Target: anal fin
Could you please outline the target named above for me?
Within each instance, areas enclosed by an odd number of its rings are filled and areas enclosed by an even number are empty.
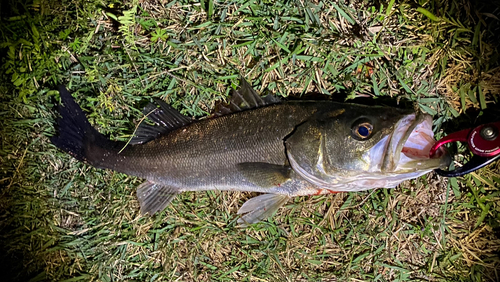
[[[259,222],[271,216],[282,206],[291,198],[287,195],[275,194],[265,194],[252,198],[244,203],[237,213],[240,214],[245,214],[237,221],[240,227],[245,227],[251,224]]]
[[[140,205],[140,210],[142,215],[146,214],[153,215],[158,212],[162,211],[175,197],[179,193],[178,189],[174,187],[166,186],[148,181],[147,181],[138,186],[137,191],[137,195]]]

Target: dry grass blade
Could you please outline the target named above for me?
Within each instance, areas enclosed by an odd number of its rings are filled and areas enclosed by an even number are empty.
[[[498,3],[477,4],[463,0],[412,3],[355,1],[200,1],[136,1],[115,2],[69,0],[60,2],[22,0],[0,8],[1,51],[0,108],[0,267],[4,276],[17,281],[271,281],[499,281],[500,171],[499,162],[461,179],[443,179],[433,174],[403,184],[395,190],[379,189],[368,192],[296,198],[269,220],[246,229],[236,229],[236,212],[250,193],[207,192],[182,194],[166,211],[152,218],[141,217],[134,190],[142,180],[89,167],[57,151],[48,138],[54,134],[56,84],[66,83],[99,131],[117,140],[127,141],[141,117],[144,102],[151,97],[161,98],[187,116],[206,117],[219,99],[225,99],[241,73],[261,92],[267,91],[280,96],[305,96],[311,92],[324,98],[347,100],[360,97],[412,103],[435,116],[435,131],[440,135],[470,126],[476,119],[497,113],[500,84]],[[456,147],[458,163],[467,157],[463,147]]]

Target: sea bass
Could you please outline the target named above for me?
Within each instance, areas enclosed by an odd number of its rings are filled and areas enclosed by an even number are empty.
[[[60,117],[58,121],[59,135],[52,137],[51,142],[77,159],[98,168],[108,169],[146,179],[137,189],[142,214],[154,214],[163,210],[179,193],[187,191],[217,190],[248,191],[264,193],[245,202],[237,212],[243,216],[237,222],[243,226],[258,222],[270,216],[292,197],[350,191],[361,191],[379,187],[393,188],[403,181],[421,176],[434,169],[448,166],[451,159],[443,149],[431,159],[428,153],[434,142],[431,116],[411,110],[325,101],[282,101],[272,96],[260,97],[245,80],[241,79],[240,87],[232,92],[232,98],[228,104],[220,103],[212,117],[195,121],[181,114],[161,100],[156,100],[145,108],[144,112],[154,125],[142,123],[129,143],[110,140],[92,127],[82,110],[63,85],[59,89],[62,103],[59,107]]]

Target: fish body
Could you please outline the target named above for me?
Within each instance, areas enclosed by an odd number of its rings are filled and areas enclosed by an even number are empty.
[[[218,112],[220,116],[193,121],[177,112],[163,102],[158,101],[146,107],[145,112],[156,126],[142,124],[130,144],[109,140],[94,129],[87,120],[83,112],[64,87],[59,88],[63,106],[60,106],[59,135],[52,138],[53,144],[77,158],[93,166],[112,170],[147,179],[137,190],[142,213],[154,214],[164,209],[178,193],[188,191],[219,190],[251,191],[265,194],[251,199],[242,206],[238,213],[245,214],[238,222],[242,225],[255,223],[271,215],[292,196],[317,195],[345,191],[360,191],[380,187],[392,188],[404,180],[420,176],[438,167],[446,166],[449,161],[442,151],[432,160],[427,152],[434,143],[430,116],[392,107],[374,107],[326,101],[295,101],[281,102],[270,96],[262,100],[246,81],[242,80],[238,91],[233,91],[233,98],[228,105],[220,105]]]

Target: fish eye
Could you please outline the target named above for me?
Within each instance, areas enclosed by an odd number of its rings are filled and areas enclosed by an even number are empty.
[[[365,119],[361,119],[361,120],[356,121],[351,128],[351,136],[355,139],[359,141],[363,141],[369,139],[371,136],[373,132],[373,126],[370,122]]]

